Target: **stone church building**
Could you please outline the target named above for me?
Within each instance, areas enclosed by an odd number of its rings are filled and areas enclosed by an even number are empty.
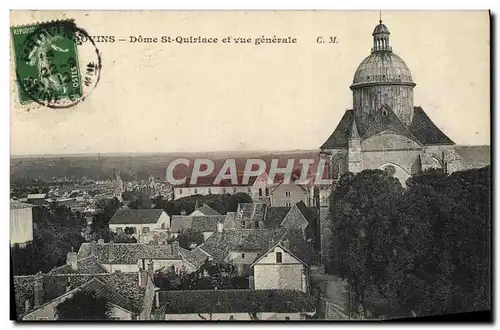
[[[412,174],[430,167],[444,168],[449,172],[462,169],[462,161],[453,141],[435,125],[422,108],[414,106],[413,90],[416,85],[412,78],[410,70],[403,60],[393,52],[390,42],[390,33],[387,27],[380,21],[373,31],[373,45],[370,55],[361,62],[355,73],[351,88],[353,95],[353,108],[346,111],[335,130],[321,147],[321,154],[328,158],[330,166],[330,178],[335,179],[347,171],[356,173],[366,169],[380,169],[388,171],[404,185],[407,178]]]

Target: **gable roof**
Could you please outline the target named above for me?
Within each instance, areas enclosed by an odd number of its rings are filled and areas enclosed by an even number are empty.
[[[414,107],[414,113],[412,121],[407,129],[421,145],[454,145],[454,142],[436,126],[421,107]],[[352,125],[354,118],[354,110],[351,109],[346,111],[335,130],[320,148],[321,150],[330,149],[343,149],[348,147],[348,139],[351,133]],[[357,123],[359,133],[363,133],[363,130],[359,123]]]
[[[315,312],[315,301],[312,296],[297,290],[184,290],[182,291],[159,291],[159,298],[160,303],[165,309],[165,314],[218,313],[256,313],[263,312],[286,313]]]
[[[421,144],[426,145],[454,145],[455,143],[433,123],[431,119],[427,115],[421,107],[414,107],[414,113],[411,125],[410,124],[409,129],[415,137],[419,140]]]
[[[299,230],[287,230],[286,234],[279,241],[264,252],[254,260],[250,267],[252,267],[256,264],[266,255],[273,250],[278,246],[293,256],[299,261],[308,267],[311,263],[311,257],[313,253],[312,247],[302,238],[302,232]]]
[[[16,310],[18,317],[25,314],[25,300],[30,301],[31,310],[29,312],[33,311],[35,281],[41,281],[42,286],[41,299],[41,306],[66,293],[69,287],[73,289],[83,285],[94,278],[97,278],[111,290],[118,293],[128,300],[128,308],[133,308],[132,311],[138,312],[142,310],[144,298],[145,289],[139,286],[138,281],[138,273],[107,273],[103,274],[66,274],[62,275],[46,274],[22,276],[13,276]]]
[[[285,235],[286,230],[282,228],[277,229],[241,229],[225,230],[222,232],[216,232],[209,237],[204,243],[197,248],[201,249],[207,254],[217,261],[224,261],[231,251],[253,252],[262,253],[268,250],[270,246],[270,242],[277,242]]]
[[[398,117],[389,106],[383,106],[378,112],[371,124],[362,137],[363,140],[375,135],[388,131],[391,133],[401,135],[406,137],[418,143],[418,141],[408,129],[401,121]]]
[[[193,213],[197,211],[201,212],[203,215],[207,216],[211,216],[220,215],[220,213],[215,210],[208,205],[206,204],[193,211]]]
[[[109,223],[110,224],[154,224],[158,222],[159,218],[164,211],[161,209],[118,209],[115,213]]]
[[[216,232],[218,223],[225,223],[226,215],[200,216],[181,216],[173,215],[171,222],[171,232],[175,233],[189,228],[200,232]]]
[[[267,207],[266,218],[265,216],[264,222],[264,226],[267,228],[278,228],[289,211],[290,211],[291,207]]]

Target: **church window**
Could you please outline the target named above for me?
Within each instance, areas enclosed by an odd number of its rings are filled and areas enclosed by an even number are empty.
[[[291,207],[291,203],[290,202],[286,202],[286,207]]]
[[[262,188],[259,188],[258,193],[259,197],[262,197]]]
[[[268,196],[269,196],[269,188],[265,188],[265,195]]]
[[[290,192],[288,191],[286,191],[285,194],[286,197],[290,197]]]

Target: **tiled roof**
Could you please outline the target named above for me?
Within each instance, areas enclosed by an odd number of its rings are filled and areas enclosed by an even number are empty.
[[[115,213],[109,223],[112,224],[154,224],[158,222],[160,216],[164,211],[161,209],[118,209]]]
[[[88,243],[83,243],[80,250],[84,249],[85,253],[94,253],[101,264],[136,264],[139,259],[150,259],[173,260],[177,260],[181,259],[177,245],[173,244],[156,244],[134,243],[106,243],[102,244]],[[92,252],[91,244],[95,244],[95,250]],[[80,254],[83,258],[84,253]]]
[[[427,115],[421,107],[414,107],[414,114],[411,125],[410,124],[409,129],[422,145],[453,145],[454,143],[450,138],[437,127]]]
[[[250,221],[254,222],[259,221],[264,221],[267,207],[267,204],[261,203],[239,203],[236,213],[236,221]]]
[[[98,279],[112,290],[119,293],[124,297],[128,299],[130,304],[134,307],[134,311],[138,311],[142,309],[145,289],[138,286],[138,273],[107,273],[103,274],[77,274],[51,275],[47,274],[41,275],[19,276],[14,276],[13,280],[14,284],[16,307],[17,316],[25,313],[25,301],[30,300],[31,311],[34,305],[34,289],[36,278],[39,277],[42,282],[42,288],[41,303],[42,305],[54,299],[67,292],[68,287],[72,289],[79,287],[94,278]]]
[[[362,137],[363,140],[386,131],[406,137],[411,140],[417,142],[415,137],[401,121],[391,108],[387,106],[381,108]],[[385,114],[382,113],[386,110]]]
[[[49,271],[48,274],[52,275],[65,274],[77,273],[86,274],[98,274],[107,272],[105,268],[100,264],[96,256],[91,255],[84,258],[77,259],[77,269],[75,270],[68,264],[55,268]]]
[[[408,131],[423,145],[452,145],[455,143],[434,124],[421,107],[414,107],[414,113],[412,122],[408,128]],[[354,110],[351,109],[346,111],[335,130],[320,148],[321,150],[328,149],[342,149],[347,148],[349,138],[354,117]],[[359,127],[360,133],[364,134],[364,130]],[[361,123],[357,123],[358,127]]]
[[[241,229],[225,230],[222,232],[216,232],[207,239],[203,244],[198,247],[211,256],[217,261],[223,261],[228,255],[230,251],[242,251],[262,253],[269,249],[271,242],[278,242],[285,234],[286,230],[281,228],[277,229]]]
[[[267,207],[266,218],[265,216],[264,224],[266,228],[278,228],[285,217],[290,210],[290,207]]]
[[[203,232],[216,232],[218,223],[224,223],[227,215],[201,216],[181,216],[173,215],[171,222],[171,232],[179,232],[185,229],[191,228],[196,231]]]
[[[203,215],[208,216],[212,216],[219,215],[221,214],[209,206],[205,204],[194,211],[198,211],[201,212]]]
[[[159,296],[160,304],[165,307],[165,314],[217,313],[256,313],[263,312],[286,313],[311,312],[315,312],[315,305],[313,297],[299,291],[293,290],[195,290],[189,291],[186,290],[182,291],[160,291]]]
[[[108,284],[106,284],[101,280],[95,277],[78,288],[78,290],[90,292],[93,292],[97,295],[95,296],[105,298],[109,302],[122,308],[128,311],[136,313],[140,313],[142,309],[141,304],[137,304],[132,300],[128,298],[123,295],[118,291]]]
[[[32,208],[33,206],[33,205],[21,202],[14,200],[11,199],[10,202],[10,209],[19,209]]]
[[[334,131],[320,148],[321,150],[328,149],[340,149],[347,148],[348,138],[350,134],[352,123],[354,116],[354,110],[351,109],[346,111]]]
[[[190,264],[196,269],[198,269],[206,260],[211,258],[208,254],[203,251],[202,249],[196,248],[192,250],[188,250],[181,247],[179,249],[182,259]]]

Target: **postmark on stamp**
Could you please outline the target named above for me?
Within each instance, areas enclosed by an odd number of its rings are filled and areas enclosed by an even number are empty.
[[[98,84],[101,72],[101,58],[98,50],[94,43],[88,36],[85,30],[79,28],[72,20],[56,21],[14,27],[10,28],[14,52],[14,63],[20,104],[25,104],[34,102],[50,108],[69,108],[85,100]]]

